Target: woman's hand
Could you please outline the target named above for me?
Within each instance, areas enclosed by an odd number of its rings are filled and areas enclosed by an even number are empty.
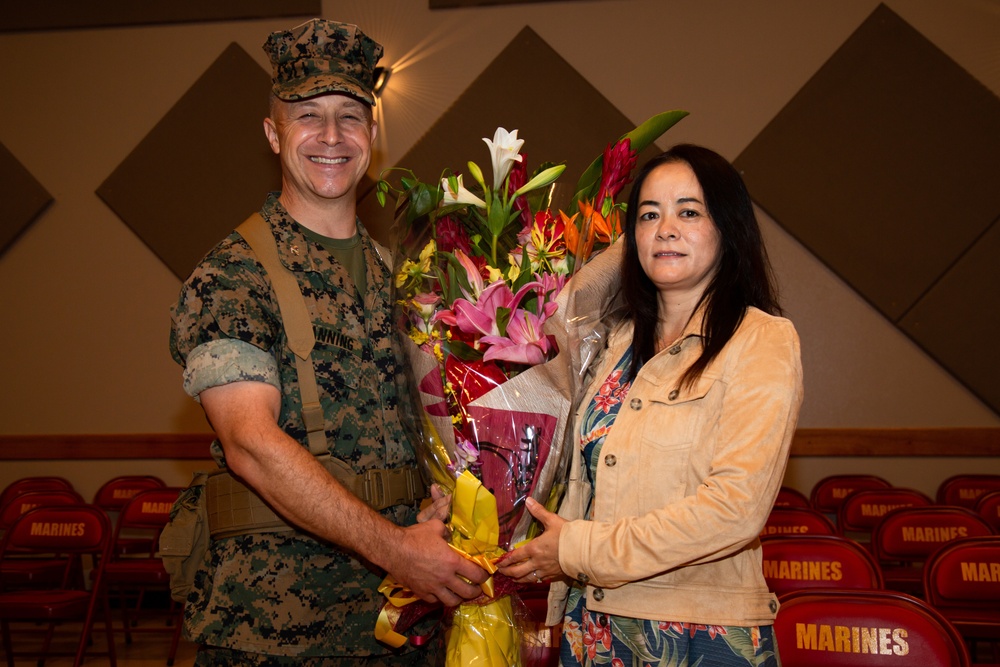
[[[450,514],[451,504],[451,495],[446,495],[437,483],[431,485],[431,502],[421,509],[417,517],[417,522],[422,523],[432,519],[437,519],[443,522],[447,522]]]
[[[559,534],[566,520],[547,510],[534,499],[528,498],[525,503],[528,511],[543,524],[544,532],[523,546],[510,552],[499,565],[499,572],[521,583],[539,583],[559,577],[563,574],[559,564]]]

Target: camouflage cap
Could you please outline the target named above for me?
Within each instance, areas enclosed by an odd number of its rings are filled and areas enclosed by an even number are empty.
[[[343,92],[374,105],[374,67],[383,54],[383,47],[366,35],[355,25],[318,19],[313,19],[289,30],[272,33],[262,47],[269,56],[273,68],[272,91],[279,99],[290,101],[303,99],[329,92]]]

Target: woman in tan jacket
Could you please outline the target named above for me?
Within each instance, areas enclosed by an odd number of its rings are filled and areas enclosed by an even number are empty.
[[[791,322],[779,316],[769,264],[748,192],[738,173],[722,156],[702,147],[681,144],[648,162],[637,175],[627,209],[620,307],[609,316],[613,329],[575,418],[580,447],[573,460],[567,494],[556,516],[532,501],[528,509],[546,526],[543,534],[510,554],[501,571],[522,582],[552,581],[549,624],[563,623],[561,665],[624,664],[780,665],[772,629],[778,602],[763,580],[759,535],[781,484],[803,392],[798,338]]]

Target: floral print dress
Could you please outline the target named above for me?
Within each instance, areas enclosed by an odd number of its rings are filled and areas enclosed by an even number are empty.
[[[772,626],[711,626],[672,620],[655,621],[606,614],[587,610],[585,588],[577,584],[570,589],[563,625],[563,634],[560,649],[561,667],[601,665],[616,667],[696,667],[755,666],[778,667],[780,663],[775,648]],[[630,387],[630,382],[625,379],[633,354],[630,347],[593,397],[584,414],[581,430],[581,444],[590,481],[595,483],[600,450]]]

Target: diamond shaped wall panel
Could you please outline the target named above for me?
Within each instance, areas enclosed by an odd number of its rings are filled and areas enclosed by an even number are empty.
[[[267,191],[280,189],[280,168],[264,137],[262,122],[266,115],[271,77],[235,42],[228,47],[98,189],[97,193],[179,278],[185,278],[204,255],[242,221],[261,206]]]
[[[4,174],[0,181],[0,201],[4,201],[4,213],[0,218],[0,256],[14,243],[17,238],[53,200],[49,193],[3,144],[0,144],[0,173]]]
[[[996,408],[1000,407],[1000,383],[997,376],[1000,371],[1000,256],[1000,223],[994,225],[914,307],[901,321],[900,326],[907,333],[986,402]]]
[[[435,182],[445,167],[464,174],[468,160],[474,161],[489,174],[490,154],[482,138],[492,138],[497,127],[518,131],[518,138],[526,140],[522,150],[530,171],[544,161],[565,162],[568,166],[560,181],[572,189],[585,168],[603,151],[607,144],[634,128],[635,124],[625,116],[534,31],[526,26],[473,82],[416,144],[399,160],[399,166],[411,169],[425,182]],[[387,240],[392,222],[392,207],[380,208],[372,192],[368,192],[361,200],[359,215],[374,236]],[[659,151],[654,144],[638,157],[640,164]],[[669,132],[660,140],[669,142]]]
[[[950,274],[957,269],[972,273],[986,231],[1000,215],[1000,99],[884,5],[880,5],[736,159],[756,203],[894,323],[1000,413],[1000,366],[995,353],[976,345],[986,341],[983,318],[958,303],[1000,291],[996,273],[976,274],[988,282],[975,284]],[[951,325],[968,333],[965,347],[954,349],[955,341],[919,328],[906,313],[919,308],[922,320],[951,311]],[[940,295],[959,300],[950,310]],[[975,291],[959,299],[966,289]]]

